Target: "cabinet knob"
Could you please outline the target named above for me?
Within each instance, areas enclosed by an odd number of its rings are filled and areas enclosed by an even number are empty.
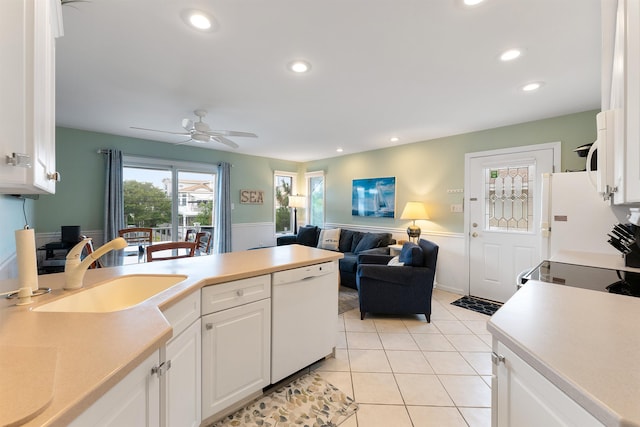
[[[213,323],[206,323],[205,325],[205,329],[208,330],[212,330],[213,328]]]
[[[494,352],[492,352],[491,355],[492,363],[495,365],[506,362],[505,361],[505,357]]]
[[[59,182],[61,181],[61,175],[58,171],[50,173],[47,174],[47,178],[54,181]]]
[[[470,235],[474,238],[478,237],[478,233],[476,232],[474,232]]]
[[[236,296],[242,297],[244,295],[244,291],[243,289],[239,289],[240,290],[237,290],[236,294],[238,295]]]
[[[156,366],[152,367],[151,372],[152,375],[156,375],[160,377],[167,371],[171,368],[171,360],[162,363],[158,366]]]

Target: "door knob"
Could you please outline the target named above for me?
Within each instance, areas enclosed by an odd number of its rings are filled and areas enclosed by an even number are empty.
[[[478,238],[478,233],[477,232],[473,232],[472,235],[472,237],[476,238],[477,236]]]

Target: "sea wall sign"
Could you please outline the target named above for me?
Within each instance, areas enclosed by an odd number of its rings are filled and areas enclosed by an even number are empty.
[[[243,204],[260,204],[260,205],[264,203],[264,191],[260,190],[240,190],[240,203]]]

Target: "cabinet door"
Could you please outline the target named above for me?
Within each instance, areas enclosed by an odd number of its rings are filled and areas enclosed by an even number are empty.
[[[614,164],[615,185],[618,189],[614,194],[614,203],[619,204],[635,203],[640,202],[640,47],[640,4],[635,0],[619,0],[617,4],[616,21],[614,26],[615,30],[613,37],[614,42],[613,59],[604,58],[605,64],[612,63],[610,108],[616,110],[616,122],[614,134]],[[605,31],[613,26],[604,21],[602,26]],[[603,19],[609,19],[609,15],[603,15]]]
[[[164,377],[166,398],[165,403],[165,426],[170,427],[196,427],[200,425],[201,417],[201,320],[198,319],[179,335],[171,340],[166,347],[166,358],[171,364]]]
[[[504,361],[499,363],[495,368],[496,378],[492,385],[498,389],[492,395],[494,399],[492,403],[494,418],[492,423],[493,427],[537,427],[572,426],[589,427],[604,426],[600,422],[559,389],[501,343],[498,343],[496,353],[504,357]]]
[[[269,384],[270,374],[270,357],[271,303],[269,298],[237,307],[235,307],[202,317],[202,418],[205,419],[217,413],[260,390]]]
[[[160,425],[160,381],[157,375],[151,373],[152,369],[159,364],[159,352],[157,351],[137,367],[122,380],[101,397],[70,424],[69,427],[84,427],[88,426],[103,427],[121,427],[125,426],[148,427],[155,427]]]
[[[0,62],[4,64],[0,81],[0,91],[3,97],[0,103],[0,127],[3,131],[0,156],[0,193],[55,193],[55,187],[55,154],[55,37],[61,33],[60,0],[3,0],[0,4],[0,39],[12,41],[0,47]],[[16,161],[20,159],[16,166],[6,160],[12,158]]]

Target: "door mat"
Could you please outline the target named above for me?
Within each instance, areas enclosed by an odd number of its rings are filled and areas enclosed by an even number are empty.
[[[357,290],[342,285],[339,289],[339,299],[338,314],[341,314],[347,311],[354,309],[359,308],[359,295]]]
[[[452,302],[451,304],[457,306],[490,316],[494,314],[502,305],[501,303],[485,300],[469,296],[464,296],[457,300]]]
[[[328,383],[317,373],[311,373],[299,378],[285,386],[281,387],[257,400],[246,407],[234,413],[212,425],[210,427],[233,427],[237,426],[250,427],[299,426],[328,427],[338,426],[358,410],[358,404],[334,386]]]

